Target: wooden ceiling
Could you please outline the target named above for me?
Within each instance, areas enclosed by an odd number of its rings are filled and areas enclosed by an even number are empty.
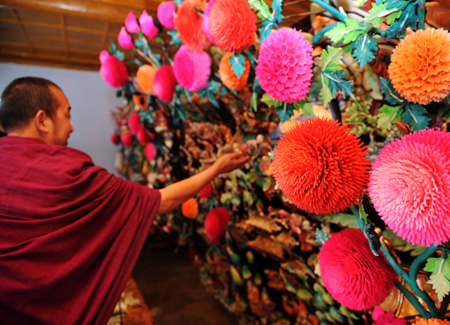
[[[128,14],[132,9],[138,18],[144,8],[149,14],[156,18],[157,7],[162,0],[0,0],[0,61],[45,66],[52,66],[83,70],[98,70],[100,65],[98,57],[100,50],[109,49],[112,40],[117,44],[117,36]],[[309,14],[310,1],[300,0],[284,0],[284,17],[283,26],[301,26]],[[150,44],[156,52],[162,51],[160,45],[154,41]],[[270,5],[272,0],[264,0]],[[170,42],[170,37],[163,33],[167,38]]]

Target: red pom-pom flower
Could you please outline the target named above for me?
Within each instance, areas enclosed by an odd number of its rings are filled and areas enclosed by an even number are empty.
[[[346,125],[341,125],[334,120],[314,118],[303,122],[298,122],[287,131],[276,146],[273,161],[273,174],[282,192],[301,210],[319,214],[334,213],[344,210],[352,205],[360,198],[368,180],[369,160],[365,157],[368,153],[367,149],[363,148],[358,139]]]
[[[363,232],[358,229],[351,229],[349,228],[335,234],[328,240],[324,244],[319,254],[319,262],[322,279],[326,289],[334,299],[346,307],[353,310],[362,310],[372,308],[380,304],[390,293],[398,276],[392,268],[381,255],[376,257],[371,251],[368,242]]]
[[[208,13],[209,31],[216,45],[222,49],[232,52],[237,52],[247,50],[253,44],[254,38],[254,34],[256,30],[256,14],[251,10],[250,6],[246,0],[215,0],[211,8]]]
[[[198,196],[201,198],[208,198],[212,196],[213,192],[213,187],[210,181],[203,189],[199,191]]]
[[[156,71],[153,82],[153,87],[154,91],[159,99],[164,102],[169,103],[172,101],[175,92],[175,88],[177,83],[176,79],[174,75],[172,66],[168,65],[163,65]]]
[[[231,220],[229,213],[227,209],[223,207],[219,207],[210,211],[206,217],[204,224],[207,234],[208,238],[212,244],[218,244],[223,238],[226,232],[227,228],[227,222]]]
[[[210,44],[210,42],[207,36],[202,27],[203,19],[192,5],[192,1],[186,0],[180,6],[177,11],[177,14],[175,20],[175,27],[178,33],[180,40],[187,46],[195,51],[200,51],[207,48]]]
[[[312,70],[313,63],[312,56],[312,47],[305,39],[302,33],[293,29],[281,29],[271,34],[263,41],[258,60],[258,64],[255,71],[262,88],[271,96],[278,101],[290,103],[305,99],[310,88],[311,80],[313,75]]]
[[[186,46],[182,46],[175,55],[173,69],[176,79],[181,86],[190,91],[197,91],[206,88],[207,86],[211,71],[211,59],[207,53],[203,51],[197,52],[192,51]]]
[[[113,55],[110,55],[106,50],[102,50],[99,56],[101,64],[100,71],[101,76],[107,84],[114,88],[119,88],[124,86],[129,80],[129,76],[127,68],[124,62],[123,62]]]

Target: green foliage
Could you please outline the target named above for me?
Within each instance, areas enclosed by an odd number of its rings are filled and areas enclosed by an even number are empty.
[[[273,0],[272,5],[272,12],[268,14],[265,8],[259,11],[263,17],[260,16],[261,19],[263,19],[262,26],[259,31],[260,33],[260,44],[268,37],[271,32],[272,28],[279,28],[278,24],[283,20],[282,9],[282,0]],[[257,3],[262,1],[251,0],[251,6]],[[260,6],[264,7],[264,5]]]
[[[291,104],[287,103],[284,103],[282,107],[283,108],[281,108],[277,110],[280,120],[283,122],[289,121],[291,117],[292,116],[294,115],[294,111],[295,107]]]
[[[342,91],[344,98],[349,97],[353,98],[353,82],[348,80],[347,81],[347,76],[345,70],[339,70],[335,71],[325,71],[321,72],[329,79],[329,86],[332,92],[332,96],[336,98],[337,91]]]
[[[124,53],[118,50],[118,49],[115,43],[113,42],[111,42],[111,46],[109,50],[109,53],[115,56],[120,60],[123,61],[124,59]]]
[[[171,30],[166,33],[171,37],[170,45],[179,46],[183,45],[182,44],[182,42],[179,37],[178,33],[176,29]]]
[[[257,11],[257,15],[259,19],[266,20],[272,17],[272,13],[271,13],[269,8],[265,2],[261,0],[248,0],[249,5],[250,5],[253,10]]]
[[[318,228],[316,230],[316,242],[323,245],[329,238],[329,235],[323,232]]]
[[[355,41],[357,37],[365,31],[365,27],[360,25],[356,19],[345,18],[344,23],[339,23],[331,30],[325,33],[325,34],[332,42],[336,44],[340,42],[347,43]]]
[[[319,79],[321,83],[320,97],[322,98],[324,108],[325,107],[327,107],[330,102],[333,98],[329,85],[329,80],[325,75],[324,77],[323,73]]]
[[[173,1],[176,5],[178,8],[180,6],[183,1],[184,0],[173,0]]]
[[[441,258],[433,258],[431,257],[427,259],[427,263],[423,270],[431,273],[428,283],[432,285],[437,294],[439,301],[442,301],[445,296],[450,293],[450,255],[446,254]]]
[[[236,78],[240,78],[242,74],[245,70],[245,59],[243,55],[239,53],[232,53],[234,54],[229,57],[229,64],[232,65],[232,69],[235,74],[238,77]]]
[[[361,68],[375,58],[375,54],[378,52],[378,48],[376,40],[372,37],[365,33],[357,37],[356,41],[352,43],[352,48],[354,51],[352,55],[358,61]]]
[[[394,123],[401,120],[401,114],[398,113],[402,111],[402,108],[399,106],[390,106],[386,104],[384,104],[379,110],[379,112],[377,116],[378,121],[377,122],[377,127],[381,129],[384,129],[391,130],[393,123]]]
[[[377,4],[372,4],[372,9],[368,13],[368,15],[364,18],[364,22],[372,25],[378,28],[385,19],[387,19],[387,23],[389,24],[401,15],[401,9],[397,7],[394,7],[390,9],[386,9],[386,3]]]
[[[412,0],[410,1],[406,1],[401,5],[402,11],[399,18],[387,29],[387,39],[388,41],[393,38],[399,38],[405,34],[407,28],[410,27],[414,30],[416,30],[420,21],[419,16],[424,14],[423,12],[425,6],[422,0]],[[400,1],[389,1],[386,7],[387,9],[394,8],[394,6],[398,6]],[[422,3],[423,7],[420,5]]]
[[[322,61],[323,61],[322,65],[318,65],[324,70],[334,71],[342,69],[341,65],[343,64],[341,58],[342,60],[342,48],[336,48],[329,46],[328,45],[327,49],[324,49],[321,55]]]
[[[300,109],[302,110],[302,114],[307,115],[315,116],[313,109],[313,104],[311,103],[307,100],[303,100],[293,104],[296,110],[299,111]]]
[[[219,83],[218,82],[214,80],[209,80],[207,88],[198,91],[197,94],[200,98],[207,98],[216,108],[220,107],[216,99],[216,95],[218,92]]]
[[[398,251],[404,252],[408,252],[413,256],[417,256],[419,255],[426,250],[426,247],[417,244],[415,245],[411,244],[404,240],[394,233],[391,229],[387,228],[388,229],[384,230],[382,234],[384,238],[388,240],[393,248]]]
[[[395,90],[390,80],[380,77],[381,86],[381,90],[384,95],[386,96],[385,99],[388,102],[392,105],[398,105],[404,102],[405,101],[401,95]]]
[[[402,115],[404,122],[411,125],[414,132],[415,131],[421,130],[427,128],[429,123],[431,119],[425,115],[427,112],[421,105],[409,103],[405,105],[405,109]]]
[[[273,107],[277,108],[281,107],[283,103],[279,101],[274,100],[271,96],[266,93],[264,93],[261,100],[269,107]]]

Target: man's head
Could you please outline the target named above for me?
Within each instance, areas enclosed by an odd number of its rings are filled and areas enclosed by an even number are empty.
[[[0,111],[0,122],[5,130],[10,135],[38,138],[47,143],[56,144],[67,145],[67,141],[71,132],[73,132],[73,128],[70,123],[70,106],[66,97],[59,87],[51,81],[42,78],[34,77],[23,77],[14,80],[6,87],[1,96]]]

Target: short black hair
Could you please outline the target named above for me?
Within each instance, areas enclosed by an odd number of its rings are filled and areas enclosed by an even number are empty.
[[[26,126],[39,110],[43,110],[50,118],[54,117],[59,104],[50,89],[50,85],[60,90],[56,84],[49,80],[37,77],[22,77],[14,80],[5,88],[1,96],[0,109],[0,123],[6,132]]]

